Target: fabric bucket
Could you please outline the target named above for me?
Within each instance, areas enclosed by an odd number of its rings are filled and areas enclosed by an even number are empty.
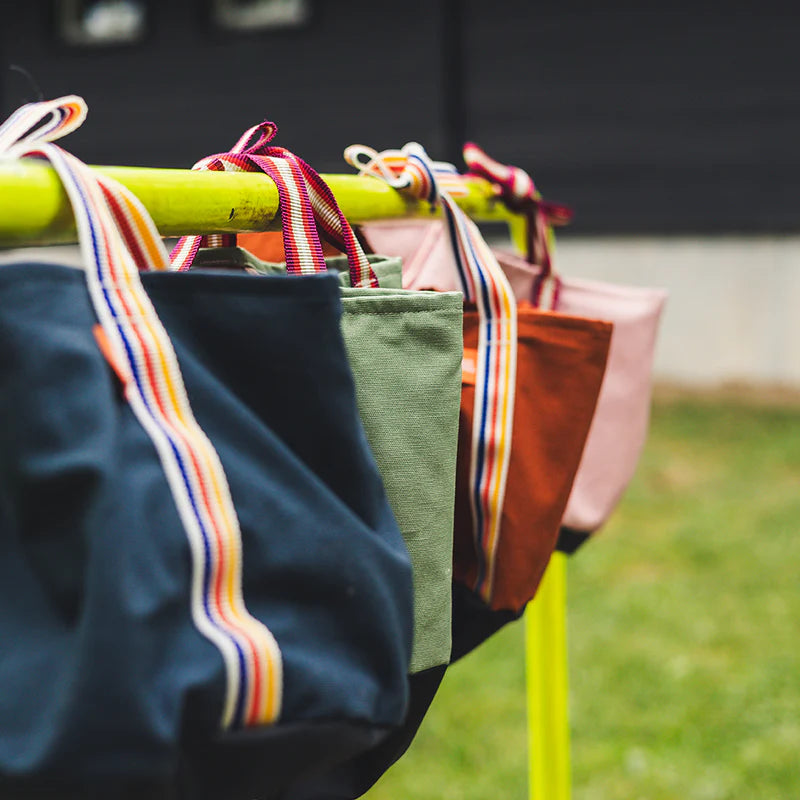
[[[573,315],[607,320],[615,324],[607,369],[591,430],[565,514],[558,548],[571,553],[608,519],[632,477],[646,437],[649,419],[652,368],[658,324],[666,297],[664,290],[623,286],[559,276],[553,269],[554,227],[568,223],[572,216],[570,208],[544,199],[531,178],[523,169],[493,160],[474,142],[464,144],[463,155],[471,174],[490,181],[503,202],[526,219],[526,259],[502,250],[495,253],[507,276],[517,298]]]
[[[489,604],[492,609],[519,612],[535,593],[555,545],[563,512],[567,502],[592,420],[606,364],[611,328],[610,324],[542,311],[521,304],[518,308],[518,354],[514,430],[501,529],[494,549],[494,580]],[[470,531],[470,503],[466,490],[470,459],[468,432],[471,428],[474,390],[468,359],[477,346],[477,314],[468,310],[464,316],[465,367],[463,376],[454,545],[454,579],[477,591],[486,582]]]
[[[344,311],[342,327],[356,379],[360,410],[412,557],[415,586],[415,636],[408,680],[410,703],[405,722],[374,748],[294,786],[285,799],[322,796],[351,797],[361,796],[409,746],[441,682],[451,651],[451,596],[453,501],[458,417],[461,344],[461,296],[401,291],[399,265],[396,259],[367,258],[329,188],[310,166],[286,150],[267,148],[293,164],[307,181],[316,223],[347,257],[329,258],[321,269],[339,268]],[[298,269],[293,240],[284,233],[279,242],[274,234],[246,238],[253,247],[274,257],[279,244],[288,264],[260,264],[244,251],[238,251],[251,270],[263,273]],[[260,168],[260,161],[237,158],[231,164],[238,169]],[[260,153],[259,144],[244,147],[245,152]],[[177,248],[184,261],[193,248]],[[308,214],[304,225],[313,225]]]

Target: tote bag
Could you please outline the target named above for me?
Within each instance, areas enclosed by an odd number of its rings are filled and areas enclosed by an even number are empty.
[[[563,519],[559,548],[571,552],[606,522],[621,498],[634,473],[648,431],[653,361],[659,321],[668,294],[664,290],[626,286],[554,275],[551,250],[553,212],[550,205],[542,200],[529,176],[517,168],[500,164],[489,157],[476,145],[469,143],[464,147],[464,158],[471,172],[494,182],[512,206],[529,205],[529,241],[527,258],[499,248],[495,253],[518,299],[534,299],[547,294],[554,310],[574,316],[609,320],[614,326],[607,368],[589,435]]]
[[[490,328],[490,347],[515,346],[515,375],[502,374],[503,360],[490,362],[480,350],[486,335],[486,307],[467,304],[464,316],[464,350],[454,538],[454,659],[470,650],[498,626],[517,616],[535,593],[556,542],[559,527],[591,421],[606,363],[611,327],[608,323],[541,311],[527,304],[515,305],[511,289],[478,231],[451,200],[444,203],[444,220],[423,224],[441,226],[442,237],[439,241],[417,222],[408,223],[405,247],[392,247],[392,239],[381,235],[388,229],[396,239],[401,225],[363,224],[360,230],[372,249],[391,255],[402,253],[412,267],[410,279],[404,271],[404,286],[442,290],[464,287],[461,275],[474,275],[472,286],[465,286],[465,295],[481,303],[484,283],[493,281],[504,303],[511,301],[514,329]],[[346,159],[368,174],[399,183],[416,148],[379,154],[366,147],[346,150]],[[483,401],[487,382],[494,382],[499,401],[493,416]],[[442,166],[427,162],[422,164],[431,183]],[[499,410],[510,412],[504,429],[497,423]],[[501,474],[493,461],[506,460]],[[422,256],[414,249],[415,244],[426,250]],[[486,439],[475,440],[480,428]],[[425,196],[416,185],[417,196]]]
[[[354,387],[339,329],[340,303],[336,279],[326,275],[266,279],[245,275],[171,273],[156,230],[134,197],[48,141],[79,125],[86,107],[78,97],[24,107],[0,129],[3,156],[44,155],[55,167],[75,210],[86,271],[55,264],[18,263],[0,268],[0,363],[2,522],[0,529],[0,792],[3,796],[277,798],[298,776],[328,767],[375,743],[405,717],[412,627],[411,567],[358,418]]]
[[[448,664],[450,655],[453,504],[460,390],[461,340],[461,294],[401,291],[399,259],[366,256],[328,186],[310,166],[288,150],[268,145],[277,131],[273,123],[266,122],[246,131],[228,155],[198,161],[200,168],[259,170],[262,154],[289,160],[302,174],[308,185],[313,212],[323,232],[345,255],[328,257],[325,267],[336,271],[342,284],[342,331],[355,381],[359,412],[412,560],[415,590],[415,631],[410,673]],[[176,246],[171,260],[177,269],[186,269],[191,264],[237,265],[262,274],[283,271],[300,272],[289,243],[284,244],[286,263],[264,262],[243,250],[222,246],[200,250],[204,237],[188,237]],[[233,238],[218,239],[221,245],[230,245]],[[272,246],[276,237],[267,234],[267,242]]]

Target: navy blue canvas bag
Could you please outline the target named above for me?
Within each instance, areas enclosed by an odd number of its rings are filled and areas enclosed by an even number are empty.
[[[8,146],[8,123],[0,129],[0,147],[13,157],[31,152],[50,158],[74,203],[86,268],[26,262],[0,266],[0,797],[279,798],[297,778],[328,768],[375,744],[405,718],[413,617],[411,567],[358,418],[352,379],[340,333],[339,284],[334,274],[268,278],[239,274],[136,272],[148,252],[161,267],[169,262],[145,211],[123,188],[95,174],[46,140],[71,113],[69,103],[59,101],[39,111],[38,137]]]

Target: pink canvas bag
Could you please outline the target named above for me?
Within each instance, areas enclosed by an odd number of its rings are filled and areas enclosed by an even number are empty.
[[[561,278],[555,309],[566,314],[605,320],[614,324],[606,371],[590,431],[562,523],[562,549],[572,550],[605,523],[618,503],[633,475],[646,438],[649,424],[652,367],[659,320],[667,296],[664,290],[625,286],[573,278]],[[531,297],[538,279],[542,278],[542,270],[512,252],[495,250],[498,261],[506,273],[517,297]]]
[[[553,272],[551,255],[552,225],[567,221],[570,213],[562,207],[543,202],[530,177],[521,170],[494,162],[473,145],[466,145],[464,157],[472,172],[493,181],[511,207],[528,213],[530,224],[528,259],[503,249],[493,249],[518,300],[529,300],[538,307],[580,317],[605,320],[614,324],[608,363],[591,428],[563,519],[559,549],[571,552],[607,521],[631,480],[646,438],[649,422],[653,359],[659,322],[667,294],[663,289],[640,288],[558,276]],[[441,290],[454,289],[452,253],[442,219],[375,221],[362,226],[362,232],[372,250],[404,257],[403,286],[411,288],[434,287]]]

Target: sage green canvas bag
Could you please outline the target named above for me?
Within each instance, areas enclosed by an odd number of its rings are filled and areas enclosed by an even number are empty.
[[[410,554],[414,572],[415,624],[411,674],[450,662],[452,547],[457,437],[461,392],[462,332],[463,303],[461,293],[402,290],[400,259],[369,255],[369,260],[381,288],[351,288],[346,256],[326,258],[328,268],[338,270],[342,287],[342,331],[355,381],[358,404],[364,428],[384,482],[386,492]],[[213,248],[197,252],[194,267],[242,267],[265,275],[284,271],[285,265],[261,261],[239,248]]]

